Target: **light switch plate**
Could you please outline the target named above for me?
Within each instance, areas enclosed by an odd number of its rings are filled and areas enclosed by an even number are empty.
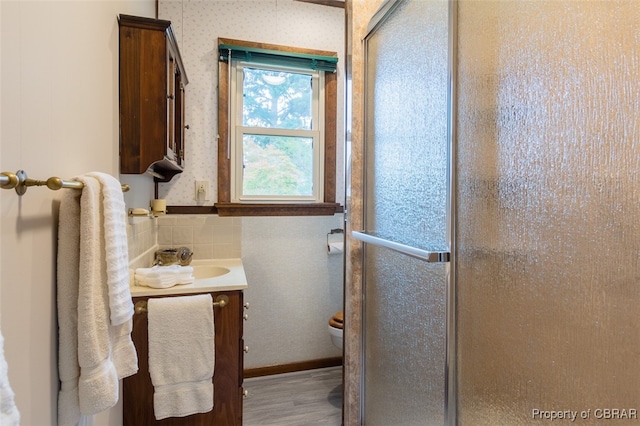
[[[205,180],[196,180],[195,183],[195,200],[198,201],[207,201],[209,198],[209,181]]]

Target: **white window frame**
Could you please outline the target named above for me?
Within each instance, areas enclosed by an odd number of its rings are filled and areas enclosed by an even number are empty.
[[[322,203],[324,196],[324,169],[325,95],[324,71],[320,71],[267,65],[237,61],[232,61],[231,67],[229,132],[230,142],[230,194],[232,202],[241,203]],[[250,195],[242,194],[243,182],[243,134],[313,137],[313,190],[311,196],[276,196]],[[312,130],[296,130],[256,127],[246,127],[242,125],[243,111],[243,85],[244,67],[249,68],[309,74],[313,78]]]

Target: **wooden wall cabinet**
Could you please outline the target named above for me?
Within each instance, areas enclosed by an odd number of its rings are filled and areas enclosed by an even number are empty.
[[[170,21],[125,15],[120,15],[118,20],[119,24],[120,86],[120,174],[141,174],[147,172],[153,175],[156,182],[167,182],[184,169],[184,133],[185,87],[188,81]]]
[[[214,301],[218,295],[226,295],[230,302],[224,307],[214,307],[215,346],[214,389],[214,407],[212,411],[188,416],[167,418],[159,421],[155,419],[153,405],[153,387],[148,368],[148,330],[146,313],[134,315],[132,338],[137,350],[139,366],[138,373],[123,380],[123,426],[157,425],[188,426],[211,425],[242,426],[243,374],[243,291],[227,291],[210,293]],[[150,297],[133,298],[134,303],[140,300],[146,300]]]

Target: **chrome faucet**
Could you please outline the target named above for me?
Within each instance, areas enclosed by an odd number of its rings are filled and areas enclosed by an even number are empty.
[[[193,252],[189,249],[185,247],[182,247],[178,249],[178,261],[180,265],[185,266],[190,264],[193,256]]]
[[[191,250],[186,247],[181,247],[176,249],[175,248],[159,250],[155,252],[155,258],[153,264],[154,265],[166,266],[176,264],[183,266],[189,265],[192,259],[193,253]]]

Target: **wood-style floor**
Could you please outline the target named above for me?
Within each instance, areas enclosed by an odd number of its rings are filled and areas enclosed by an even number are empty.
[[[250,393],[243,401],[243,426],[265,426],[269,425],[286,426],[340,426],[342,414],[342,366],[334,367],[292,373],[244,379],[244,389]]]

